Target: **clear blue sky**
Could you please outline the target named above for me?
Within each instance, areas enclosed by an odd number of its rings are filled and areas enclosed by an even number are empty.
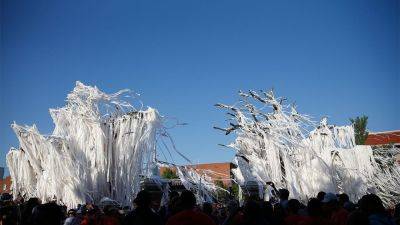
[[[125,88],[130,88],[140,93],[145,104],[157,108],[161,114],[187,122],[188,126],[172,130],[177,147],[196,162],[230,161],[233,153],[216,145],[229,141],[223,134],[212,129],[212,125],[223,125],[225,117],[223,112],[212,107],[215,102],[232,103],[236,101],[238,90],[275,88],[278,95],[282,95],[297,103],[299,111],[317,117],[328,115],[332,123],[340,125],[348,123],[348,118],[364,114],[369,116],[369,129],[373,131],[400,129],[399,109],[400,103],[399,89],[400,85],[400,8],[398,0],[358,0],[262,1],[204,0],[158,1],[147,0],[139,1],[33,1],[1,0],[0,146],[1,152],[0,165],[5,166],[5,154],[11,146],[18,146],[18,142],[9,125],[14,121],[21,124],[37,124],[42,133],[51,133],[53,125],[47,108],[63,106],[67,93],[72,90],[76,79],[91,85],[96,85],[107,92],[113,92]]]

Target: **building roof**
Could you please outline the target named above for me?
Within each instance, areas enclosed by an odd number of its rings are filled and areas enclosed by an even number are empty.
[[[367,145],[376,145],[395,144],[400,144],[400,130],[396,130],[394,131],[390,131],[378,132],[372,133],[374,132],[369,133],[367,139],[365,143]]]
[[[224,184],[229,186],[231,182],[231,168],[233,164],[229,162],[222,162],[218,163],[204,163],[200,164],[186,165],[186,166],[194,169],[200,172],[207,174],[211,179],[215,181],[218,180],[222,181]],[[168,167],[160,167],[160,174],[164,174],[163,173],[167,168]],[[175,172],[175,168],[171,167],[173,168],[168,168],[170,169]]]

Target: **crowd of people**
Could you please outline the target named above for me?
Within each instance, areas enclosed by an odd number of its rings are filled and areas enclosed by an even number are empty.
[[[32,198],[25,202],[21,199],[13,200],[10,195],[2,194],[0,201],[0,225],[396,225],[400,225],[400,207],[398,203],[393,210],[386,210],[379,196],[372,194],[366,194],[354,204],[345,193],[337,194],[320,192],[315,198],[310,198],[306,205],[295,199],[289,199],[289,190],[279,188],[276,192],[276,198],[269,201],[263,201],[251,196],[247,198],[241,207],[235,198],[228,199],[223,203],[204,203],[200,205],[196,205],[196,198],[193,192],[186,190],[181,193],[175,192],[170,192],[168,203],[158,208],[151,194],[145,190],[139,191],[133,203],[133,210],[122,208],[112,204],[99,206],[91,204],[80,205],[75,209],[70,209],[52,202],[42,204],[38,198]]]

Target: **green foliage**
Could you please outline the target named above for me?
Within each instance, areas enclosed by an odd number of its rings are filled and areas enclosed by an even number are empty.
[[[227,189],[226,188],[224,184],[221,180],[216,180],[215,183],[215,185],[221,188]]]
[[[365,144],[365,142],[368,136],[367,125],[368,121],[368,117],[364,115],[360,117],[356,117],[355,119],[351,118],[349,119],[351,123],[352,123],[354,127],[355,137],[355,141],[357,145],[361,145]]]
[[[231,190],[231,195],[235,197],[235,199],[238,199],[239,193],[239,185],[236,183],[232,183]]]
[[[224,201],[229,198],[229,193],[226,193],[228,192],[222,190],[218,190],[217,192],[218,200],[220,201]],[[213,183],[217,186],[226,190],[227,190],[227,188],[223,182],[222,180],[218,180],[222,178],[219,178]]]
[[[170,168],[166,168],[163,172],[161,176],[166,179],[177,179],[178,177],[175,171],[171,170]]]

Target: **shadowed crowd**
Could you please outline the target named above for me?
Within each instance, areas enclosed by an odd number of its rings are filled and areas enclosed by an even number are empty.
[[[106,204],[99,206],[92,204],[79,205],[76,209],[67,209],[67,207],[51,202],[42,204],[38,198],[32,198],[25,202],[21,199],[13,200],[10,195],[5,194],[1,195],[0,220],[0,225],[396,225],[400,224],[400,204],[390,209],[385,208],[380,198],[373,194],[366,194],[356,202],[351,202],[345,193],[337,194],[320,192],[315,198],[310,198],[306,204],[302,204],[298,199],[289,199],[289,190],[279,188],[276,192],[276,197],[267,202],[253,197],[248,197],[241,206],[238,201],[232,198],[221,203],[204,203],[200,205],[196,204],[196,198],[193,192],[186,190],[181,193],[175,192],[170,192],[168,202],[160,207],[154,201],[149,191],[143,190],[138,193],[131,207],[122,207],[112,204]]]

